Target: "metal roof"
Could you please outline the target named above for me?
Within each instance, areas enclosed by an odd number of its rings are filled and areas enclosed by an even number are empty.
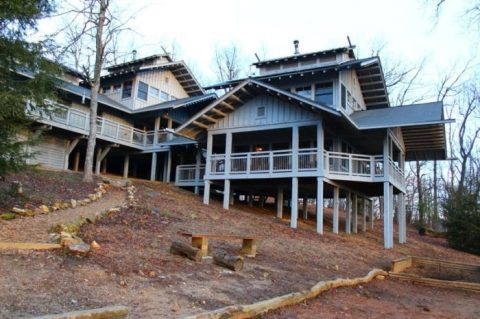
[[[252,79],[269,82],[273,80],[280,80],[284,78],[291,78],[295,76],[299,76],[310,75],[335,71],[354,69],[356,70],[365,104],[368,109],[380,108],[389,106],[389,102],[388,95],[384,78],[383,71],[379,57],[371,57],[367,58],[351,60],[337,63],[320,66],[316,66],[292,71],[280,71],[277,73],[272,73],[265,75],[251,76]],[[204,88],[205,90],[214,89],[219,89],[232,88],[246,79],[238,79],[224,82],[208,86]]]
[[[125,69],[121,69],[115,72],[111,72],[108,74],[101,77],[101,79],[105,79],[110,78],[129,73],[133,74],[143,72],[147,72],[155,70],[170,70],[188,95],[194,96],[206,94],[204,90],[193,75],[193,74],[186,64],[182,61],[175,61],[177,62],[172,62],[155,65],[135,67]]]
[[[446,159],[446,147],[445,124],[453,121],[451,120],[445,120],[443,113],[443,102],[433,102],[427,103],[401,106],[355,112],[349,117],[359,130],[366,130],[392,128],[397,127],[401,128],[406,151],[406,160],[439,160]]]
[[[163,57],[168,58],[166,59],[170,61],[168,62],[172,62],[172,61],[171,57],[167,54],[156,54],[158,55],[153,55],[133,60],[118,64],[112,65],[108,67],[106,67],[106,70],[110,72],[115,72],[115,70],[127,67],[130,67],[138,64],[157,59]]]
[[[304,59],[317,56],[330,54],[339,52],[343,52],[348,53],[351,58],[355,58],[354,53],[355,46],[351,46],[347,47],[342,47],[325,50],[313,52],[302,54],[297,54],[289,56],[272,59],[266,60],[261,61],[253,63],[253,65],[260,66],[267,64],[282,62],[286,62],[291,60],[295,60]]]
[[[214,93],[204,95],[200,96],[196,96],[185,98],[173,100],[153,105],[143,108],[132,111],[134,114],[147,112],[152,111],[169,109],[189,106],[197,103],[209,100],[213,100],[217,98],[217,95]]]
[[[250,78],[245,80],[220,98],[210,104],[175,130],[180,134],[193,138],[195,138],[212,124],[225,117],[229,114],[252,98],[260,92],[270,94],[287,100],[311,111],[325,112],[336,117],[341,118],[341,113],[328,106],[320,104],[310,99],[301,96],[297,94],[286,91],[256,80]]]

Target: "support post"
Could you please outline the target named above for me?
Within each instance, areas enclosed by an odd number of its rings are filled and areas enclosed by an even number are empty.
[[[352,214],[353,212],[352,223],[352,229],[353,233],[357,233],[358,231],[358,198],[357,194],[353,194],[352,209],[353,207]]]
[[[230,175],[231,167],[231,161],[232,141],[232,134],[231,132],[227,132],[226,134],[225,149],[225,176],[229,176]]]
[[[229,209],[230,199],[230,180],[226,179],[224,182],[224,186],[223,203],[223,209],[227,210]]]
[[[319,176],[324,176],[324,159],[323,155],[324,145],[324,137],[323,120],[320,120],[317,125],[317,150],[316,154],[317,158],[317,169]]]
[[[254,198],[253,198],[254,196],[251,192],[248,196],[249,200],[248,198],[248,204],[251,208],[253,206]]]
[[[299,140],[299,127],[297,126],[293,126],[292,129],[292,171],[295,176],[298,172],[298,160]],[[297,186],[298,184],[298,179],[297,181]]]
[[[276,204],[277,208],[277,218],[282,219],[283,215],[283,197],[284,193],[283,190],[283,186],[279,186],[277,192]]]
[[[80,153],[78,150],[75,154],[74,163],[74,171],[78,171],[79,170],[80,158]]]
[[[292,180],[291,199],[291,218],[290,222],[291,228],[297,228],[298,210],[298,178],[293,176]]]
[[[308,197],[304,196],[303,198],[302,207],[303,219],[306,220],[308,219]]]
[[[166,183],[170,183],[171,179],[171,174],[172,156],[172,151],[170,150],[167,155],[167,166],[166,179]]]
[[[388,249],[389,248],[393,248],[393,229],[392,224],[393,220],[392,211],[392,202],[390,189],[390,185],[388,181],[385,181],[383,186],[384,196],[383,195],[384,205],[383,204],[384,210],[383,214],[384,222],[384,247]]]
[[[210,186],[211,182],[209,180],[205,180],[204,183],[203,204],[207,205],[209,204],[210,190]]]
[[[104,158],[102,162],[101,167],[102,174],[106,174],[107,170],[107,158]]]
[[[198,147],[196,155],[196,159],[195,178],[195,183],[194,192],[195,194],[199,194],[199,183],[201,179],[200,172],[200,170],[202,151],[200,147]]]
[[[234,205],[234,192],[235,192],[233,188],[231,186],[230,191],[229,205]]]
[[[318,234],[323,234],[323,204],[324,200],[323,195],[323,190],[324,186],[323,177],[317,177],[317,184],[316,205],[316,230]]]
[[[334,186],[333,193],[334,198],[333,199],[333,233],[338,234],[339,232],[339,194],[340,192],[339,187]]]
[[[370,202],[370,229],[373,230],[374,228],[374,203],[372,199]]]
[[[399,211],[398,215],[399,223],[399,243],[401,244],[406,243],[406,221],[405,200],[405,194],[400,192],[399,197]]]
[[[105,149],[99,148],[97,152],[96,164],[95,169],[95,174],[98,175],[100,174],[101,162],[103,161],[110,150],[111,148],[111,146],[107,146]]]
[[[158,133],[160,129],[160,123],[161,117],[157,116],[155,119],[154,126],[154,137],[153,141],[154,145],[157,145],[159,141],[158,138]]]
[[[64,169],[67,170],[68,170],[69,164],[69,157],[71,153],[80,141],[80,138],[76,138],[76,139],[69,141],[67,147],[65,151],[64,164]]]
[[[130,157],[127,153],[127,155],[125,155],[124,159],[123,174],[123,178],[128,178],[129,165],[129,161]]]
[[[260,200],[259,205],[261,208],[264,208],[265,199],[265,195],[261,194],[263,195],[260,195],[260,199],[258,200]]]
[[[367,213],[367,200],[366,198],[362,198],[362,231],[365,233],[367,230],[367,223],[366,219]]]
[[[155,152],[152,153],[151,165],[151,169],[150,180],[153,181],[156,179],[156,175],[157,161],[157,153]]]
[[[349,192],[347,192],[346,199],[345,216],[346,214],[345,223],[345,230],[346,234],[350,234],[351,232],[351,193]]]

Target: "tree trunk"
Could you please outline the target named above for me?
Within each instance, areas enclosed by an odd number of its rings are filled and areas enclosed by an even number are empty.
[[[171,246],[170,249],[170,253],[179,255],[184,256],[188,258],[197,262],[201,262],[203,254],[201,250],[195,247],[189,245],[185,243],[178,241],[173,241]]]
[[[106,14],[109,3],[105,0],[100,0],[98,19],[96,22],[96,34],[95,38],[96,42],[94,72],[94,77],[90,84],[91,88],[90,111],[90,124],[86,155],[84,169],[83,182],[91,182],[93,179],[93,160],[96,141],[97,125],[98,94],[100,86],[101,67],[102,68],[105,56],[105,45],[103,37],[103,32],[106,20]]]
[[[216,253],[213,257],[213,261],[217,264],[225,267],[234,271],[238,271],[242,270],[244,264],[244,260],[243,257],[239,256],[232,256],[225,253],[227,252],[221,251]]]

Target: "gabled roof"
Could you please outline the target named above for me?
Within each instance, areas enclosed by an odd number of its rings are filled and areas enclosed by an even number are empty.
[[[188,95],[192,96],[203,95],[205,92],[201,85],[198,82],[191,71],[186,64],[182,61],[172,62],[159,64],[155,65],[141,66],[129,69],[124,67],[117,72],[112,72],[108,74],[101,77],[101,79],[107,79],[115,77],[126,74],[132,74],[132,75],[143,72],[148,72],[156,70],[170,70]]]
[[[253,79],[265,82],[270,82],[288,78],[327,73],[328,72],[335,72],[352,69],[356,70],[365,103],[368,109],[380,108],[389,106],[388,96],[381,63],[379,57],[370,57],[370,58],[350,60],[338,63],[330,63],[326,65],[307,68],[291,71],[280,71],[277,73],[272,73],[265,75],[252,76]],[[205,90],[212,89],[219,89],[232,88],[246,79],[238,79],[224,82],[205,87]]]
[[[297,54],[289,56],[272,59],[265,60],[253,63],[253,65],[260,66],[281,62],[287,62],[293,60],[300,60],[307,59],[313,57],[332,54],[332,53],[336,53],[341,52],[348,53],[351,58],[355,58],[354,52],[355,46],[350,46],[348,47],[342,47],[325,50],[308,53],[302,54]]]
[[[398,127],[401,128],[406,151],[406,160],[446,159],[446,147],[445,124],[453,121],[451,120],[445,120],[443,113],[443,102],[426,103],[386,108],[354,112],[350,117],[358,129],[363,130],[381,129]]]
[[[285,99],[294,104],[296,104],[311,111],[326,113],[339,118],[341,117],[341,113],[328,106],[320,104],[312,100],[290,92],[286,91],[256,80],[250,78],[245,80],[223,96],[206,107],[182,125],[176,129],[176,132],[189,137],[196,137],[211,125],[215,123],[229,114],[259,93],[265,93]]]
[[[166,58],[169,62],[173,62],[172,61],[171,57],[167,54],[159,55],[158,53],[157,55],[153,55],[137,59],[130,61],[109,66],[105,69],[109,72],[116,72],[117,70],[129,67],[132,67],[143,64],[143,63],[155,60],[162,57]]]

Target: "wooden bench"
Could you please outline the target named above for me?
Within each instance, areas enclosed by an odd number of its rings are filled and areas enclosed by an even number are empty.
[[[210,239],[231,240],[242,240],[242,247],[240,253],[249,257],[255,257],[256,254],[258,237],[251,236],[227,235],[208,234],[202,233],[181,233],[181,235],[187,237],[191,237],[192,246],[197,248],[201,250],[203,256],[206,256],[208,252],[208,241],[210,237]]]

